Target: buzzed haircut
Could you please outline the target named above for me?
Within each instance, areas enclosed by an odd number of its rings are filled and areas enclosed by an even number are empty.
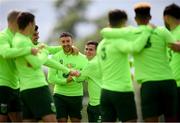
[[[109,11],[108,15],[109,23],[112,27],[117,27],[118,25],[123,23],[127,21],[128,18],[126,12],[123,10],[118,9],[114,9],[114,10]]]
[[[32,13],[28,12],[23,12],[21,13],[20,13],[17,19],[17,23],[20,30],[24,30],[27,26],[29,23],[33,23],[35,18],[35,17]]]
[[[72,34],[68,32],[63,32],[60,34],[60,38],[65,37],[69,37],[73,38]]]
[[[97,48],[98,44],[98,42],[94,41],[89,41],[85,44],[88,45],[95,45],[95,48]]]
[[[135,3],[134,9],[135,13],[135,17],[142,18],[147,18],[151,17],[150,11],[151,9],[151,5],[149,3],[145,2],[141,2],[136,4]]]
[[[179,5],[172,3],[174,4],[171,4],[165,7],[163,14],[164,16],[167,15],[171,16],[177,19],[180,19],[180,6],[177,6]]]
[[[7,17],[7,21],[10,22],[11,22],[15,21],[20,13],[20,11],[14,10],[13,10],[9,12]]]

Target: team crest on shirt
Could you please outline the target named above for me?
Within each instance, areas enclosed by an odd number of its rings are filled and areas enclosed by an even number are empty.
[[[74,64],[70,63],[66,65],[68,66],[66,67],[71,68],[75,68],[77,66]]]
[[[62,65],[63,63],[63,59],[60,59],[59,61]]]

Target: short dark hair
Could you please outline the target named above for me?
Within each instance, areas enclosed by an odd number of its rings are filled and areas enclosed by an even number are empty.
[[[7,21],[10,22],[15,21],[20,13],[20,11],[14,10],[13,10],[10,12],[9,13],[7,17]]]
[[[65,37],[69,37],[73,38],[72,34],[68,32],[63,32],[60,34],[60,38]]]
[[[24,30],[30,22],[34,22],[35,16],[31,13],[27,12],[23,12],[18,16],[17,21],[17,23],[20,30]]]
[[[165,7],[163,14],[165,17],[165,15],[169,15],[177,19],[180,19],[180,6],[177,5],[173,3],[174,4],[171,4]]]
[[[108,16],[109,22],[112,27],[117,27],[119,24],[124,22],[127,21],[128,18],[126,12],[123,10],[118,9],[114,9],[114,10],[109,11]]]
[[[150,4],[145,2],[141,2],[136,4],[135,3],[134,9],[135,13],[135,17],[142,18],[147,18],[151,17],[151,16],[150,12],[151,8]]]
[[[94,41],[89,41],[85,44],[88,45],[95,45],[95,48],[97,48],[98,44],[98,42]]]

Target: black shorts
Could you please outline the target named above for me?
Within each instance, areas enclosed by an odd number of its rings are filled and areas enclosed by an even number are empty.
[[[120,121],[125,122],[131,120],[137,119],[137,115],[135,103],[134,97],[134,93],[132,92],[116,92],[103,89],[102,88],[101,99],[101,108],[102,122],[114,122],[118,119]]]
[[[20,99],[19,89],[13,89],[9,87],[5,86],[0,86],[0,114],[2,115],[6,115],[11,112],[22,112],[22,103]]]
[[[88,120],[90,122],[100,122],[101,120],[100,106],[100,105],[93,106],[89,104],[88,104],[87,108]]]
[[[23,119],[36,119],[38,120],[43,118],[41,117],[51,114],[55,114],[55,106],[48,86],[42,86],[44,87],[40,87],[32,89],[25,90],[20,93],[23,103]]]
[[[141,87],[141,102],[143,118],[144,119],[152,117],[156,117],[162,115],[162,114],[166,117],[174,117],[177,111],[177,86],[175,81],[173,80],[164,80],[162,81],[152,81],[144,82]]]
[[[68,116],[72,118],[76,118],[81,119],[82,115],[81,117],[82,103],[82,96],[66,96],[58,94],[55,94],[54,96],[54,100],[56,108],[57,115],[57,119],[64,118],[68,118]]]
[[[180,87],[177,88],[178,92],[178,102],[177,115],[177,119],[179,123],[180,121]]]

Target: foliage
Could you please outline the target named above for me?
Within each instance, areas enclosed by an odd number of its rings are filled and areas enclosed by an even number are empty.
[[[103,27],[107,25],[106,19],[104,16],[97,18],[93,20],[87,17],[86,14],[88,8],[92,1],[88,0],[58,0],[54,2],[55,8],[57,15],[57,23],[56,23],[53,31],[50,38],[49,39],[49,43],[55,43],[51,41],[59,40],[58,39],[59,32],[60,33],[66,31],[71,33],[74,35],[75,39],[75,44],[79,49],[80,47],[80,51],[83,51],[84,46],[87,41],[92,40],[99,41],[101,40],[99,30]],[[78,37],[76,30],[77,26],[82,23],[95,25],[96,29],[94,32],[82,38]],[[88,28],[87,30],[85,26],[85,31],[88,31]],[[58,37],[55,37],[56,36]]]

